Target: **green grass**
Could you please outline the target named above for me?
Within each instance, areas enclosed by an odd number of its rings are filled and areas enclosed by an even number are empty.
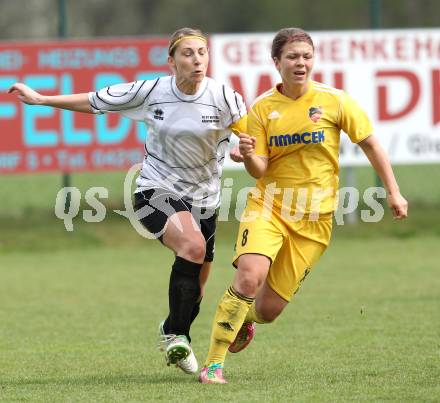
[[[226,373],[230,382],[214,401],[386,401],[436,401],[440,395],[439,297],[440,280],[437,274],[438,254],[433,253],[438,246],[439,237],[428,236],[421,239],[378,238],[369,240],[341,238],[336,240],[312,273],[295,300],[274,324],[259,327],[257,337],[249,349],[228,359]],[[195,379],[165,366],[163,358],[155,347],[157,325],[167,311],[166,293],[171,255],[153,241],[144,241],[145,248],[122,246],[118,248],[100,245],[93,248],[77,248],[54,251],[9,252],[1,257],[0,312],[0,397],[5,401],[209,401],[213,388],[197,384]],[[230,266],[231,242],[219,242],[217,246],[215,267],[210,280],[202,311],[193,328],[194,347],[201,361],[207,350],[211,322],[216,302],[232,277]]]
[[[420,193],[431,188],[421,166],[406,193],[414,206],[408,222],[392,222],[388,215],[381,223],[336,227],[332,243],[291,304],[275,323],[258,327],[256,337],[251,346],[240,354],[228,356],[225,373],[230,383],[220,387],[198,384],[195,378],[165,366],[164,359],[155,347],[157,326],[167,311],[167,286],[172,254],[158,243],[139,237],[125,219],[110,212],[114,208],[120,208],[122,174],[75,175],[73,179],[82,190],[103,184],[111,189],[107,219],[100,223],[85,223],[80,219],[74,220],[75,230],[69,234],[52,212],[58,181],[55,175],[1,178],[0,187],[7,183],[8,193],[0,219],[0,401],[87,401],[186,401],[190,402],[225,401],[313,401],[390,401],[423,402],[440,400],[440,278],[438,274],[440,229],[437,207],[440,196],[437,185],[427,197]],[[219,223],[215,263],[200,314],[192,329],[194,347],[200,362],[207,352],[211,323],[216,304],[234,274],[230,264],[237,222]],[[235,174],[234,183],[242,185],[250,182],[244,175]],[[370,172],[360,170],[360,182],[369,184]],[[35,190],[32,197],[21,191],[26,183]]]

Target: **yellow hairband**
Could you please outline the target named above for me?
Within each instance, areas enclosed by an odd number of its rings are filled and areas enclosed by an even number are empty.
[[[184,36],[175,41],[169,49],[169,54],[171,54],[172,50],[182,41],[186,39],[197,39],[202,40],[206,45],[207,41],[204,37],[196,35],[186,35],[188,36]]]

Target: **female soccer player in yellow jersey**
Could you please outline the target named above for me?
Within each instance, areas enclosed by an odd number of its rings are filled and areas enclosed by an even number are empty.
[[[344,92],[310,80],[314,59],[314,47],[311,37],[299,28],[280,29],[273,41],[271,55],[283,81],[263,94],[254,102],[248,115],[247,134],[241,134],[240,149],[247,171],[257,179],[256,189],[248,197],[246,208],[241,219],[233,262],[237,269],[232,285],[225,293],[218,305],[214,320],[209,353],[199,378],[202,383],[226,383],[221,372],[227,351],[238,352],[248,345],[253,336],[255,323],[268,323],[278,317],[300,286],[305,277],[326,249],[331,235],[332,219],[338,182],[338,155],[341,129],[347,133],[353,143],[357,143],[366,155],[385,186],[389,205],[395,219],[404,219],[407,215],[407,202],[401,195],[388,158],[372,133],[374,129],[364,111]]]

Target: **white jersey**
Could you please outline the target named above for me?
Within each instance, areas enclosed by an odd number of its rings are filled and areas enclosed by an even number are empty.
[[[145,145],[145,155],[142,168],[136,182],[137,186],[136,192],[150,188],[162,188],[172,191],[196,207],[217,208],[220,200],[220,184],[223,162],[231,133],[230,126],[246,115],[246,108],[241,96],[231,89],[207,77],[203,81],[197,93],[193,95],[184,94],[176,87],[175,76],[165,76],[157,79],[114,85],[89,94],[89,100],[94,113],[117,112],[134,120],[146,122],[148,129],[148,134]]]

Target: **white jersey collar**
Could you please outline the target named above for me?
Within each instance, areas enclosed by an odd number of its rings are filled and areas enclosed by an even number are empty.
[[[172,90],[175,96],[179,99],[183,101],[194,101],[201,97],[205,91],[208,85],[208,78],[206,77],[205,76],[198,91],[194,94],[189,95],[184,93],[179,90],[176,84],[176,80],[174,75],[171,78],[171,84]]]

